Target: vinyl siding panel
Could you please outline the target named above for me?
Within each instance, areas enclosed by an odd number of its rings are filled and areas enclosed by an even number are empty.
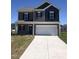
[[[45,10],[45,20],[48,21],[59,21],[59,10],[52,6],[49,7],[49,8]],[[54,19],[50,19],[49,17],[49,13],[50,11],[54,11]]]
[[[29,12],[28,15],[29,13],[28,17],[29,15],[28,20],[29,21],[33,21],[33,12]]]

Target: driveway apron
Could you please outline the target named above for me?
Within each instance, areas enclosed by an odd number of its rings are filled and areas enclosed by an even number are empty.
[[[66,44],[57,36],[35,36],[35,38],[34,39],[25,51],[20,58],[21,59],[68,59],[66,58],[67,56],[66,57],[67,50],[66,52],[67,49]]]

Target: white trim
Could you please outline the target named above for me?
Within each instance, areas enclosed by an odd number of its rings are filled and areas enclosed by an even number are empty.
[[[53,6],[51,4],[45,8],[44,9],[44,10],[50,7],[51,6]]]
[[[39,21],[41,22],[37,21],[32,21],[34,22],[26,21],[28,22],[23,21],[19,21],[16,23],[21,24],[59,24],[59,22],[45,22],[45,21],[43,22]]]
[[[33,31],[33,35],[34,37],[34,32],[35,28],[34,27],[34,23],[33,25],[33,29],[32,33]]]
[[[51,4],[46,7],[47,8],[41,9],[33,9],[36,11],[43,11],[50,7],[51,6],[53,6]]]
[[[50,13],[54,13],[54,11],[49,11]]]
[[[44,11],[44,9],[34,9],[34,11]]]
[[[54,19],[54,11],[49,11],[49,17],[50,19]]]
[[[29,12],[25,12],[24,15],[24,20],[28,20],[28,16],[29,18],[28,13]]]

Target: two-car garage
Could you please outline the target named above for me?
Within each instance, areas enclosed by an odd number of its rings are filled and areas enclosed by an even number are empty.
[[[36,25],[35,30],[35,34],[38,35],[51,35],[55,36],[58,35],[58,26],[56,25]]]

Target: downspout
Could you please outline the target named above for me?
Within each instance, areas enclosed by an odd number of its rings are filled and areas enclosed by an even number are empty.
[[[33,38],[34,36],[34,23],[33,25]]]

